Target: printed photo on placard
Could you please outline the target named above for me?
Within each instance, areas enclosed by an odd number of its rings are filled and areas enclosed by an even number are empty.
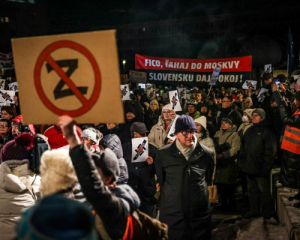
[[[0,90],[4,90],[5,88],[5,80],[4,79],[0,79]]]
[[[216,67],[212,73],[211,78],[209,82],[209,85],[213,86],[216,85],[216,84],[218,80],[219,75],[221,70],[221,67]]]
[[[17,82],[12,82],[14,83],[9,83],[8,86],[9,86],[9,90],[13,91],[18,92],[18,87]]]
[[[186,99],[186,95],[187,93],[186,88],[178,88],[179,99],[183,99],[181,98]]]
[[[175,112],[178,111],[182,111],[182,110],[178,96],[178,94],[177,90],[173,90],[175,91],[169,91],[169,98],[172,108]]]
[[[242,88],[243,89],[251,89],[256,90],[257,85],[257,81],[253,80],[246,80],[243,85]]]
[[[149,89],[147,89],[147,97],[151,100],[153,100],[156,96],[156,94],[155,89],[151,88]]]
[[[123,84],[125,85],[121,85],[121,92],[122,100],[130,100],[130,89],[128,84]]]
[[[0,90],[0,102],[3,103],[14,103],[13,97],[15,96],[15,92],[13,91],[4,90]]]
[[[131,162],[133,163],[140,162],[144,162],[148,156],[148,137],[145,137],[141,138],[133,138],[132,141],[132,157]]]
[[[174,120],[171,128],[167,136],[167,138],[171,139],[171,140],[175,141],[176,137],[174,131],[175,133],[175,125],[177,120],[179,116],[180,115],[176,115],[175,120]]]
[[[269,91],[267,90],[269,89],[263,88],[262,87],[257,97],[258,98],[258,102],[263,102],[265,98],[265,97],[264,93]]]
[[[272,73],[272,64],[266,64],[268,65],[264,65],[264,71],[267,73]]]

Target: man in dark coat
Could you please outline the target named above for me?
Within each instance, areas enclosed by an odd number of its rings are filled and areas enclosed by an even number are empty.
[[[180,239],[211,239],[211,219],[209,197],[207,186],[211,183],[214,166],[213,154],[212,150],[198,143],[195,135],[196,131],[196,127],[193,120],[190,116],[182,115],[176,121],[175,129],[176,141],[158,150],[155,164],[156,172],[161,191],[160,212],[160,220],[169,226],[169,240]]]
[[[270,189],[270,174],[276,155],[277,145],[275,136],[265,122],[266,114],[264,110],[260,108],[258,108],[252,112],[252,120],[253,126],[249,128],[241,137],[241,146],[239,160],[239,165],[242,171],[247,174],[248,195],[249,199],[251,212],[247,214],[247,217],[259,216],[261,215],[267,222],[272,216],[272,207]]]

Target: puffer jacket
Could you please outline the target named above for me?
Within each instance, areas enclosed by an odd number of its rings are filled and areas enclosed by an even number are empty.
[[[10,160],[3,162],[0,166],[0,240],[12,240],[15,236],[15,229],[17,223],[21,217],[21,213],[26,209],[35,204],[38,199],[40,195],[39,190],[41,177],[31,172],[29,168],[29,160]]]
[[[281,163],[281,178],[280,182],[286,187],[295,188],[300,188],[300,155],[284,150],[284,151]],[[281,101],[281,96],[279,92],[274,92],[273,95],[277,103],[279,110],[282,122],[286,125],[288,125],[300,129],[300,115],[298,115],[292,116],[291,110],[286,105],[285,101]]]
[[[216,150],[217,154],[222,154],[223,158],[217,160],[217,165],[215,179],[215,183],[230,184],[236,184],[237,172],[238,168],[237,167],[237,155],[240,148],[240,138],[236,132],[237,128],[234,124],[233,126],[226,130],[221,129],[216,133],[214,137]]]
[[[277,147],[277,142],[275,136],[268,126],[265,121],[261,121],[261,122],[252,126],[242,135],[241,140],[241,146],[239,158],[239,166],[243,172],[263,177],[269,177],[275,159]]]
[[[138,195],[126,184],[112,188],[105,186],[98,173],[91,154],[85,145],[81,144],[71,149],[70,154],[77,176],[83,192],[87,200],[90,202],[98,216],[100,217],[104,224],[105,229],[109,235],[111,239],[120,239],[124,234],[126,227],[128,216],[129,213],[139,208],[140,202]],[[112,150],[106,149],[104,151],[110,151]]]
[[[121,142],[117,135],[113,134],[108,134],[101,140],[99,144],[103,144],[107,147],[111,149],[116,155],[118,159],[119,163],[120,170],[120,174],[118,180],[117,179],[117,184],[123,184],[128,182],[128,169],[127,164],[124,158],[123,157],[123,151],[122,147]]]
[[[153,126],[148,136],[149,143],[159,149],[165,145],[165,141],[174,121],[174,118],[171,122],[166,130],[164,129],[165,127],[164,121],[162,117],[163,116],[160,116],[157,124]]]

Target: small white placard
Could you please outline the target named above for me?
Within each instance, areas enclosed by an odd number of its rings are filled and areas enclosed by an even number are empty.
[[[182,110],[178,96],[178,94],[177,90],[173,90],[175,91],[169,91],[169,98],[172,108],[175,112],[178,111],[182,111]]]
[[[131,162],[134,163],[139,162],[143,162],[147,160],[145,159],[149,156],[148,153],[148,137],[144,137],[142,138],[133,138],[132,141],[132,157]]]
[[[123,84],[125,85],[121,85],[121,92],[122,100],[130,100],[130,89],[128,84]]]

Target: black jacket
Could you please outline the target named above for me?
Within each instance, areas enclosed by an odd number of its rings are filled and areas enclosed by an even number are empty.
[[[284,150],[283,156],[281,162],[281,182],[285,187],[296,188],[300,189],[300,155]],[[279,92],[274,92],[273,95],[278,105],[281,118],[282,122],[286,125],[288,125],[300,129],[300,115],[296,115],[292,117],[292,115],[291,111],[287,106],[285,102],[286,101],[281,101],[281,96]]]
[[[257,124],[253,124],[241,137],[241,145],[239,159],[239,165],[242,171],[247,173],[256,175],[264,177],[269,177],[274,161],[276,156],[277,144],[275,136],[268,126],[267,126],[265,120]]]
[[[162,148],[157,151],[155,168],[158,180],[161,188],[160,215],[160,221],[169,225],[169,235],[170,239],[207,239],[210,229],[210,206],[207,185],[211,183],[214,166],[213,153],[210,149],[198,143],[195,149],[187,161],[176,146],[176,141]]]
[[[161,111],[162,110],[158,109],[153,112],[151,109],[148,109],[145,115],[145,124],[148,130],[150,131],[152,127],[156,124],[157,124],[160,114],[161,116]]]
[[[90,152],[85,145],[79,145],[70,150],[70,155],[80,184],[83,192],[86,198],[91,204],[96,212],[102,220],[106,230],[112,239],[121,239],[126,228],[128,214],[132,211],[139,207],[140,202],[136,193],[126,184],[110,188],[105,186],[98,173],[94,163]]]

